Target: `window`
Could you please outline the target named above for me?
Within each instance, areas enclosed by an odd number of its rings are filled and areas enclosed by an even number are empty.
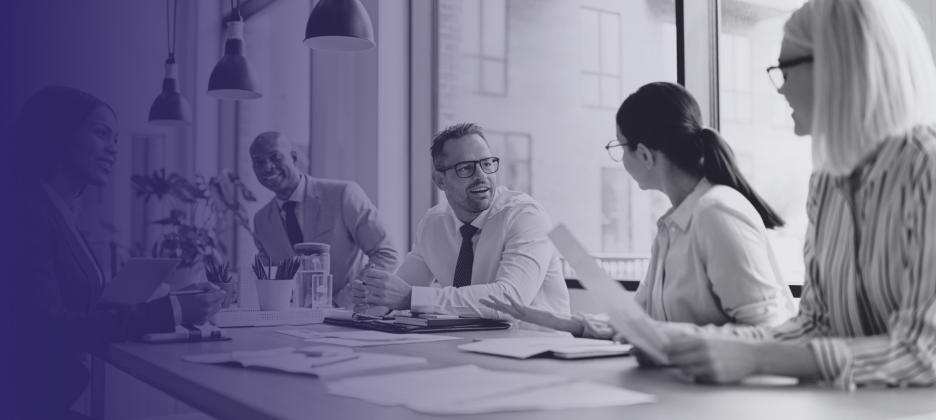
[[[582,7],[579,12],[579,16],[582,83],[582,101],[585,106],[597,107],[616,108],[619,104],[621,92],[621,33],[620,26],[621,16],[617,12],[596,9],[588,7]]]
[[[481,0],[439,0],[435,28],[437,54],[434,109],[436,131],[457,122],[471,121],[484,127],[492,148],[504,158],[497,181],[514,189],[530,192],[546,209],[554,223],[565,223],[589,250],[604,257],[615,257],[607,254],[649,254],[657,218],[670,204],[660,193],[643,191],[635,186],[621,165],[610,160],[603,146],[615,136],[614,115],[624,96],[647,82],[663,80],[675,81],[675,35],[673,2],[664,0],[510,0],[503,27],[503,39],[509,40],[510,60],[503,60],[507,95],[492,95],[475,88],[480,83],[465,75],[477,67],[466,62],[463,52],[481,48],[479,35],[466,36],[465,22],[476,22],[474,16],[492,5],[502,8],[503,1]],[[597,86],[594,106],[583,106],[583,79],[590,75]],[[581,19],[595,19],[597,31],[586,36]],[[582,55],[597,57],[586,69]]]
[[[752,42],[745,36],[724,33],[719,36],[719,66],[721,73],[719,84],[722,93],[720,97],[721,105],[721,116],[724,121],[728,121],[744,123],[750,121],[753,103],[752,86],[752,76],[749,68],[752,64],[750,47]]]
[[[532,140],[530,134],[520,133],[501,132],[488,129],[485,134],[493,154],[501,158],[498,176],[499,183],[515,191],[520,191],[530,194],[532,193]]]
[[[502,96],[507,94],[507,7],[506,0],[464,0],[450,5],[450,12],[459,16],[460,37],[459,42],[466,64],[461,70],[467,78],[467,86],[470,90],[481,94]]]
[[[769,232],[785,280],[789,283],[802,283],[804,268],[802,253],[806,227],[808,222],[805,210],[809,176],[811,172],[810,140],[794,136],[789,108],[784,98],[776,91],[763,69],[777,62],[782,36],[782,27],[789,15],[802,4],[804,0],[787,0],[768,3],[754,0],[723,0],[721,4],[721,24],[719,39],[719,82],[720,124],[721,132],[734,150],[741,170],[756,190],[788,223],[784,228]]]

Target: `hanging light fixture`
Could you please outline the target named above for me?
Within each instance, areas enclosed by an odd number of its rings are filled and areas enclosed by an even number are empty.
[[[176,126],[189,124],[191,120],[191,109],[187,100],[180,92],[178,80],[178,69],[175,59],[175,48],[177,13],[178,5],[176,0],[172,0],[172,5],[170,13],[170,0],[166,0],[167,41],[168,51],[168,56],[165,62],[165,74],[162,85],[162,90],[152,104],[149,113],[149,122],[158,125]]]
[[[249,64],[245,55],[244,30],[244,22],[240,12],[240,0],[237,0],[237,4],[232,0],[232,13],[236,19],[227,22],[224,54],[214,68],[210,76],[207,94],[218,98],[238,100],[258,98],[262,96],[256,87]]]
[[[308,19],[304,44],[313,49],[335,51],[360,51],[369,49],[375,46],[372,21],[362,3],[358,0],[320,0],[312,10]]]

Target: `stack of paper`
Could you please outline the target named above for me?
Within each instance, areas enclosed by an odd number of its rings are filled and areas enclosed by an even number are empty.
[[[426,358],[367,353],[356,353],[352,351],[322,354],[318,349],[312,349],[308,351],[288,347],[255,351],[239,351],[220,353],[188,355],[182,358],[187,361],[196,363],[219,364],[233,364],[248,368],[257,368],[268,369],[291,373],[315,375],[321,377],[333,377],[379,369],[417,365],[427,363]]]
[[[324,313],[321,309],[298,308],[274,311],[265,311],[258,308],[227,308],[221,310],[214,316],[213,321],[216,325],[223,328],[236,327],[298,325],[322,323],[324,318]]]
[[[548,336],[549,337],[531,337],[491,339],[460,345],[459,349],[472,352],[522,359],[544,354],[551,353],[560,358],[577,358],[626,355],[632,349],[631,345],[615,343],[611,341],[581,338]]]
[[[331,394],[361,399],[380,405],[401,405],[416,411],[434,415],[459,414],[475,414],[505,411],[580,408],[631,405],[655,401],[653,396],[604,385],[573,381],[560,376],[487,370],[471,365],[455,367],[350,378],[327,383],[327,388]]]
[[[315,331],[307,329],[284,329],[276,332],[305,339],[310,342],[353,347],[361,347],[396,344],[408,344],[452,340],[456,340],[460,337],[439,335],[413,334],[399,334],[368,330],[340,331],[327,332]]]

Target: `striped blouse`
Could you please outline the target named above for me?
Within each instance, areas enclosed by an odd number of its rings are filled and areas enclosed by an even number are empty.
[[[772,328],[744,327],[710,327],[701,329],[728,331],[742,337],[805,343],[812,349],[820,369],[820,379],[846,389],[867,385],[908,386],[928,386],[936,383],[936,127],[919,127],[905,137],[887,141],[848,177],[817,173],[812,177],[807,208],[810,223],[805,246],[806,278],[798,315],[783,325]]]

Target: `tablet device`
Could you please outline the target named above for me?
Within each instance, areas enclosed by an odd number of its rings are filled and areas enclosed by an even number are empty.
[[[128,305],[138,304],[147,301],[161,284],[166,280],[179,264],[180,259],[164,258],[131,258],[120,271],[105,287],[102,294],[101,300],[110,303]]]

